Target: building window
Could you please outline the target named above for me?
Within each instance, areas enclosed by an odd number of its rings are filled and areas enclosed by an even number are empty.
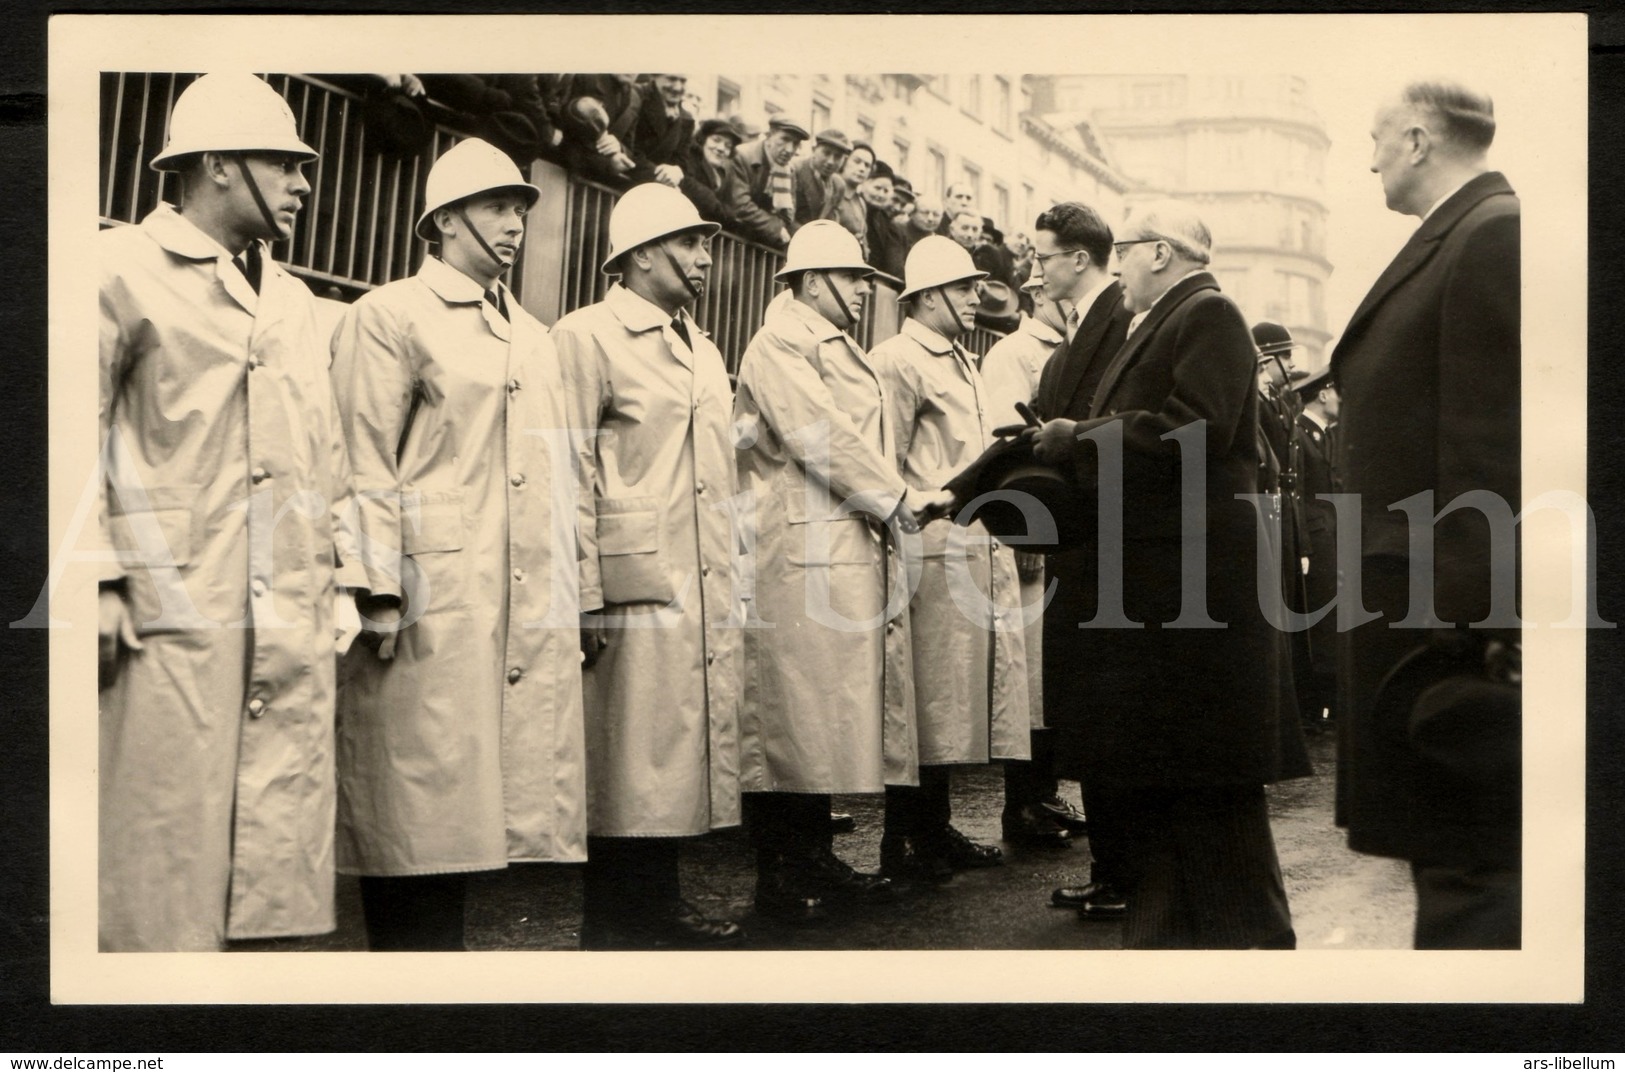
[[[832,126],[832,111],[829,99],[820,95],[815,95],[812,102],[810,117],[810,132],[815,134]]]
[[[728,80],[719,78],[717,83],[716,100],[716,115],[726,117],[738,114],[741,106],[741,91],[740,86]]]
[[[993,186],[994,193],[993,216],[997,225],[1002,228],[1010,227],[1012,221],[1011,217],[1010,190],[1004,183],[995,182]]]
[[[886,76],[886,80],[890,87],[892,98],[908,104],[913,104],[915,87],[914,82],[910,79],[905,79],[898,76]]]
[[[1162,108],[1166,102],[1165,85],[1159,82],[1134,83],[1128,89],[1129,107],[1136,109]]]
[[[945,197],[947,184],[947,163],[946,154],[940,147],[932,146],[928,149],[930,160],[929,189],[930,195],[940,201]]]
[[[983,205],[982,186],[982,171],[978,166],[969,161],[962,161],[961,181],[970,188],[973,196],[973,205],[979,209]]]
[[[982,109],[981,96],[981,83],[979,75],[968,75],[963,78],[961,97],[961,108],[965,113],[980,119]]]
[[[1031,184],[1024,183],[1022,187],[1023,194],[1022,213],[1022,226],[1030,226],[1039,213],[1036,207],[1036,188]]]
[[[1009,80],[1001,76],[995,76],[994,81],[995,93],[993,122],[995,131],[1009,136],[1012,132],[1012,101],[1011,86]]]
[[[874,120],[860,115],[855,118],[856,133],[855,138],[873,146],[875,142],[876,126]]]
[[[892,163],[897,174],[907,177],[909,173],[908,167],[909,159],[909,141],[902,139],[893,139],[894,158]]]

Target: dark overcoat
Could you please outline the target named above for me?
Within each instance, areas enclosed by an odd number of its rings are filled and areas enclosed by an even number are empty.
[[[1245,319],[1208,272],[1197,272],[1174,284],[1108,365],[1079,433],[1122,434],[1122,470],[1098,476],[1101,489],[1119,480],[1123,501],[1122,616],[1140,625],[1079,628],[1097,610],[1103,581],[1111,591],[1109,571],[1078,587],[1078,618],[1045,633],[1071,635],[1079,679],[1087,684],[1077,715],[1058,724],[1057,772],[1107,792],[1146,788],[1261,784],[1308,773],[1306,754],[1290,711],[1286,644],[1260,610],[1258,568],[1259,512],[1245,497],[1257,493],[1255,352]],[[1167,628],[1169,623],[1198,616],[1199,607],[1182,605],[1182,547],[1190,542],[1206,559],[1202,574],[1207,616],[1219,627]],[[1200,423],[1192,449],[1201,454],[1205,518],[1181,519],[1183,468],[1198,460],[1167,435]],[[1097,451],[1084,439],[1076,458],[1079,483],[1097,483]]]
[[[1493,787],[1462,785],[1447,776],[1436,759],[1424,759],[1408,737],[1405,710],[1388,707],[1376,718],[1374,700],[1381,680],[1407,652],[1429,641],[1429,631],[1387,628],[1408,610],[1409,533],[1405,514],[1389,506],[1419,493],[1433,491],[1435,513],[1465,491],[1488,490],[1520,510],[1520,211],[1518,199],[1501,173],[1487,172],[1468,182],[1424,221],[1359,305],[1333,354],[1331,368],[1342,397],[1335,461],[1345,492],[1360,494],[1364,604],[1384,617],[1343,635],[1339,699],[1346,714],[1341,742],[1338,812],[1356,850],[1441,863],[1514,865],[1519,857],[1520,808]],[[1491,603],[1490,538],[1479,512],[1464,508],[1434,525],[1435,614],[1446,624],[1471,623],[1486,619]],[[1464,747],[1500,746],[1515,756],[1521,741],[1512,735],[1495,742],[1463,742]],[[1515,640],[1518,630],[1488,631]]]

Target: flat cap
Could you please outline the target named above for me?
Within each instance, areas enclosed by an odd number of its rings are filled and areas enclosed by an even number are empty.
[[[782,116],[773,116],[769,121],[768,127],[770,132],[775,131],[786,133],[800,140],[806,140],[810,135],[806,129],[789,118]]]
[[[842,131],[832,128],[820,131],[815,137],[816,143],[830,146],[846,153],[852,152],[853,148],[852,142]]]

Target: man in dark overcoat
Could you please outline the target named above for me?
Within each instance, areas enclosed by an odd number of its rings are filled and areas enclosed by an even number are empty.
[[[1087,702],[1058,728],[1057,772],[1081,780],[1095,799],[1111,800],[1128,888],[1123,941],[1127,948],[1291,948],[1296,940],[1266,810],[1264,784],[1309,772],[1295,718],[1282,719],[1287,652],[1282,636],[1266,620],[1259,604],[1257,478],[1255,350],[1246,321],[1207,271],[1211,233],[1189,205],[1164,200],[1136,206],[1116,243],[1125,305],[1135,313],[1125,342],[1101,377],[1087,419],[1075,425],[1073,462],[1079,483],[1098,487],[1100,554],[1094,585],[1081,585],[1076,665],[1087,669]],[[1052,445],[1041,432],[1036,452],[1049,461]]]
[[[1521,941],[1521,738],[1517,668],[1521,632],[1515,609],[1516,553],[1511,532],[1492,541],[1490,524],[1477,508],[1454,509],[1432,525],[1432,559],[1413,558],[1407,514],[1393,504],[1431,493],[1419,522],[1425,525],[1463,493],[1488,492],[1516,513],[1520,507],[1520,206],[1507,180],[1485,163],[1496,125],[1489,97],[1453,83],[1420,82],[1409,85],[1376,113],[1372,170],[1380,176],[1387,206],[1423,222],[1358,306],[1330,362],[1342,399],[1337,465],[1346,491],[1360,495],[1362,600],[1378,617],[1344,634],[1339,684],[1346,714],[1340,736],[1339,822],[1348,827],[1351,848],[1411,861],[1418,897],[1415,943],[1418,948],[1517,948]],[[1477,667],[1401,686],[1400,663],[1429,654]],[[1431,569],[1435,628],[1390,628],[1391,623],[1427,615],[1408,598],[1415,572]]]
[[[1333,435],[1340,397],[1325,368],[1294,385],[1303,407],[1296,420],[1295,447],[1297,485],[1305,524],[1305,543],[1299,550],[1306,565],[1302,570],[1307,609],[1313,611],[1325,606],[1335,597],[1337,584],[1335,552],[1336,514],[1332,501],[1319,497],[1340,491],[1332,459]],[[1306,680],[1299,679],[1300,712],[1306,728],[1322,732],[1327,719],[1335,717],[1336,613],[1325,615],[1308,630],[1310,657]]]
[[[1124,339],[1131,313],[1123,303],[1122,289],[1109,272],[1113,236],[1110,228],[1092,207],[1069,201],[1046,210],[1035,221],[1033,270],[1047,298],[1065,310],[1065,338],[1042,370],[1034,409],[1046,423],[1039,435],[1042,450],[1056,464],[1068,464],[1081,451],[1074,436],[1076,423],[1088,417],[1096,387]],[[1046,556],[1046,579],[1055,589],[1044,615],[1043,677],[1045,722],[1050,728],[1080,721],[1088,710],[1092,667],[1085,659],[1089,638],[1077,625],[1091,618],[1097,549],[1090,543]],[[1054,728],[1033,732],[1031,764],[1006,763],[1005,838],[1020,843],[1042,842],[1058,824],[1076,832],[1079,825],[1061,808],[1054,768]],[[1092,861],[1089,882],[1054,890],[1052,904],[1078,909],[1081,919],[1120,919],[1125,909],[1119,830],[1110,799],[1098,800],[1087,780],[1081,785]]]

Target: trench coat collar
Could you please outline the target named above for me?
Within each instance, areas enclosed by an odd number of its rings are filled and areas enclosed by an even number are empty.
[[[229,251],[168,203],[162,203],[144,218],[141,225],[158,245],[171,255],[196,262],[215,261],[217,277],[228,295],[248,313],[258,314],[260,297],[235,265]],[[273,261],[268,247],[261,242],[262,292],[273,273]]]
[[[672,355],[687,368],[693,368],[693,353],[671,327],[672,317],[651,302],[617,282],[612,285],[605,298],[605,303],[609,310],[631,334],[638,334],[658,330]],[[676,316],[683,320],[691,341],[701,334],[699,327],[681,308]]]
[[[940,356],[952,354],[955,348],[953,342],[912,317],[906,317],[899,332],[907,336],[932,354]]]
[[[484,291],[479,283],[437,257],[428,255],[424,260],[417,274],[418,279],[447,304],[465,304],[478,306],[488,326],[497,337],[505,342],[511,341],[512,329],[510,321],[505,319],[484,300]],[[500,292],[512,316],[518,301],[499,278],[492,287]]]
[[[1344,332],[1343,342],[1353,337],[1356,330],[1390,292],[1422,266],[1438,248],[1438,244],[1474,207],[1491,196],[1514,193],[1502,173],[1492,171],[1481,174],[1462,186],[1426,218],[1380,276],[1352,315]],[[1337,349],[1343,349],[1341,340]]]
[[[852,341],[845,331],[837,327],[820,313],[792,296],[784,304],[781,310],[782,314],[802,325],[821,343],[840,338]]]
[[[1198,270],[1187,274],[1154,302],[1145,319],[1129,337],[1105,371],[1094,398],[1090,412],[1091,417],[1100,416],[1117,381],[1126,369],[1139,355],[1148,340],[1164,320],[1188,298],[1203,290],[1219,290],[1218,283],[1210,272]]]
[[[1022,313],[1017,332],[1026,334],[1051,347],[1059,345],[1064,339],[1064,334],[1055,330],[1045,323],[1029,314]]]

